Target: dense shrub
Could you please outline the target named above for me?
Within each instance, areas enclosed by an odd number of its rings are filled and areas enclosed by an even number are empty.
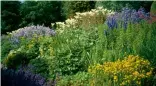
[[[22,64],[23,65],[29,64],[28,63],[28,57],[27,59],[28,55],[25,53],[14,51],[10,51],[10,52],[7,57],[4,61],[4,64],[9,68],[15,69]]]
[[[39,26],[32,26],[21,28],[17,30],[13,31],[9,33],[8,33],[10,37],[10,39],[9,39],[12,43],[12,44],[16,45],[22,43],[20,42],[25,40],[25,42],[32,40],[32,38],[36,38],[34,37],[39,38],[41,36],[51,36],[55,35],[55,31],[51,29],[48,27],[41,26],[37,25]]]
[[[89,11],[89,10],[94,8],[95,4],[95,2],[93,1],[70,1],[66,2],[61,2],[64,3],[63,8],[63,13],[66,17],[66,20],[68,18],[72,18],[75,14],[75,12],[82,12]]]
[[[24,65],[31,64],[32,64],[35,68],[33,72],[38,73],[39,73],[43,76],[45,76],[46,78],[49,73],[49,71],[53,71],[54,70],[49,70],[48,68],[50,65],[51,60],[54,55],[54,53],[51,45],[54,44],[51,42],[53,42],[52,38],[49,36],[39,36],[36,38],[37,37],[32,37],[30,41],[26,41],[28,40],[25,38],[22,39],[20,47],[18,49],[14,49],[14,52],[12,56],[12,51],[10,51],[10,55],[9,53],[6,59],[5,57],[5,63],[7,67],[13,66],[13,67],[18,65],[22,65],[22,63],[20,61],[26,61],[26,64]],[[13,62],[12,60],[13,58]],[[49,60],[49,64],[48,62]],[[18,62],[19,61],[19,64]]]
[[[84,86],[88,85],[90,76],[89,73],[85,72],[78,72],[77,74],[69,76],[60,76],[57,78],[57,82],[56,85],[59,86]]]
[[[64,75],[68,75],[75,74],[79,71],[86,71],[87,66],[90,61],[89,60],[86,53],[89,52],[90,52],[90,48],[94,45],[96,37],[96,35],[91,35],[95,33],[95,30],[94,30],[91,32],[86,32],[80,29],[74,30],[71,27],[70,31],[69,29],[65,30],[62,34],[58,34],[56,40],[57,40],[54,48],[55,54],[56,52],[54,60],[56,72],[60,73]]]
[[[3,60],[7,55],[10,51],[11,50],[15,48],[13,47],[11,41],[9,41],[9,36],[5,35],[2,35],[1,38],[1,58],[2,62]]]
[[[156,62],[155,64],[156,58],[156,52],[155,54],[156,50],[155,46],[156,42],[156,39],[155,41],[156,37],[156,24],[153,23],[151,27],[153,29],[151,30],[147,33],[146,31],[145,37],[142,44],[140,48],[139,54],[146,57],[146,59],[148,59],[154,67],[155,65],[156,67]],[[146,26],[143,27],[148,28]]]
[[[7,58],[7,53],[8,55],[11,50],[15,50],[15,51],[20,48],[22,48],[23,51],[26,51],[33,54],[32,55],[32,56],[36,55],[34,53],[38,54],[37,53],[38,47],[39,43],[37,39],[38,39],[42,36],[51,36],[55,35],[55,31],[47,27],[41,26],[31,26],[27,27],[21,28],[20,29],[13,31],[9,33],[7,34],[9,35],[2,35],[2,41],[1,39],[2,49],[2,61],[6,56]],[[30,50],[28,51],[26,50]]]

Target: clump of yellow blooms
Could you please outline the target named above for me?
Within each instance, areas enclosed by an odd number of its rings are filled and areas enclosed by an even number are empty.
[[[100,77],[102,73],[102,75],[107,75],[112,79],[114,83],[118,83],[121,86],[127,85],[128,84],[130,85],[135,84],[139,86],[141,85],[141,79],[148,78],[151,76],[153,68],[150,66],[150,62],[149,61],[142,58],[138,56],[129,55],[129,56],[122,60],[118,60],[114,62],[106,62],[102,65],[99,64],[89,67],[88,71],[92,74],[97,76],[99,75]]]

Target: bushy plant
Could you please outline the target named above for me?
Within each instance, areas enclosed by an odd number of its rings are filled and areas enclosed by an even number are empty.
[[[147,29],[152,29],[150,30],[149,31],[145,33],[145,37],[141,46],[140,45],[140,49],[139,54],[146,57],[146,59],[148,59],[150,61],[153,66],[155,66],[156,65],[155,60],[156,62],[156,55],[155,57],[156,53],[155,54],[156,48],[155,47],[156,39],[155,41],[156,35],[156,24],[153,23],[150,28]],[[147,28],[146,26],[143,27]]]
[[[149,61],[142,58],[138,56],[129,55],[128,57],[127,57],[123,60],[118,60],[114,62],[106,62],[103,64],[102,65],[98,64],[90,67],[88,70],[93,76],[94,77],[93,79],[95,83],[94,84],[94,85],[103,86],[105,84],[109,85],[113,85],[113,84],[118,86],[121,85],[119,86],[130,85],[135,85],[133,84],[140,86],[145,83],[144,82],[143,79],[148,78],[152,75],[153,68],[151,66]]]
[[[90,52],[89,50],[94,44],[95,40],[94,40],[96,37],[91,38],[90,35],[93,33],[88,33],[80,29],[74,30],[71,28],[69,31],[69,29],[64,31],[63,33],[56,36],[57,43],[56,44],[54,47],[55,57],[54,59],[55,67],[56,70],[55,71],[64,75],[69,75],[77,73],[79,71],[85,71],[86,68],[88,63],[90,62],[86,54],[86,52]]]
[[[7,58],[7,55],[10,51],[11,50],[15,48],[14,46],[13,48],[11,41],[9,41],[9,36],[5,35],[2,35],[1,38],[1,59],[3,62],[3,58],[4,60],[6,56]]]
[[[51,36],[55,35],[55,31],[51,29],[48,27],[41,26],[37,25],[39,26],[30,26],[18,29],[18,30],[13,31],[7,34],[11,35],[10,36],[10,40],[14,43],[12,44],[17,44],[21,42],[19,41],[23,38],[28,39],[30,41],[32,37],[33,39],[34,35],[37,39],[38,36]]]
[[[30,47],[30,48],[34,46],[35,47],[37,47],[37,44],[33,44],[33,43],[37,43],[38,40],[37,39],[41,36],[53,36],[55,35],[55,31],[47,27],[41,26],[30,26],[28,27],[20,28],[20,29],[13,31],[9,33],[7,34],[9,35],[2,35],[2,41],[1,39],[2,43],[1,41],[2,45],[2,59],[6,57],[7,57],[7,55],[10,51],[11,50],[16,50],[22,46],[29,45],[27,44],[32,43],[28,46],[26,47]],[[34,49],[33,47],[32,51]],[[35,52],[30,52],[33,53]]]
[[[60,76],[57,78],[57,82],[56,85],[59,86],[87,86],[88,85],[90,76],[89,73],[85,72],[78,72],[77,74],[69,76]]]
[[[28,64],[28,57],[27,59],[28,55],[25,53],[24,53],[16,51],[10,51],[10,52],[7,57],[4,61],[4,64],[9,68],[15,69],[21,65],[25,65]]]

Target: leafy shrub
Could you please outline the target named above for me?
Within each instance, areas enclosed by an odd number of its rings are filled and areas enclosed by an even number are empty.
[[[38,55],[37,56],[38,52],[39,48],[38,49],[39,43],[39,41],[38,41],[41,36],[53,36],[55,34],[54,30],[49,29],[51,28],[40,26],[29,26],[31,27],[27,27],[19,29],[10,33],[9,32],[7,36],[2,36],[2,61],[5,57],[9,57],[10,58],[10,56],[8,56],[9,52],[12,50],[17,51],[17,50],[21,51],[17,53],[22,53],[20,52],[28,54],[28,57],[27,58],[31,59],[37,57]],[[15,56],[17,55],[13,56],[13,58],[19,58],[21,57],[17,57]],[[21,58],[22,60],[22,57]]]
[[[150,30],[147,32],[146,31],[145,37],[143,41],[143,43],[140,48],[139,54],[145,57],[147,58],[145,59],[148,59],[154,67],[156,65],[155,60],[156,62],[156,55],[155,57],[156,53],[155,54],[156,49],[155,47],[156,39],[155,41],[156,35],[156,24],[152,23],[154,24],[151,24],[151,27],[147,29],[152,29]],[[144,27],[148,28],[145,26],[144,26]]]
[[[93,33],[88,33],[80,29],[74,30],[71,27],[70,31],[69,29],[64,31],[62,34],[58,34],[56,38],[57,42],[54,48],[55,56],[54,61],[55,67],[55,71],[62,74],[63,75],[70,75],[75,74],[79,71],[85,71],[86,68],[88,63],[89,63],[89,59],[87,57],[86,52],[90,52],[89,50],[94,44],[94,36],[92,39],[90,36],[91,34],[95,34]]]
[[[56,84],[58,85],[56,86],[84,86],[88,85],[88,81],[90,77],[89,73],[85,72],[80,72],[74,75],[68,76],[61,76],[63,77],[60,76],[56,79],[58,79]]]
[[[41,36],[51,36],[55,35],[55,31],[47,27],[39,26],[29,26],[31,27],[27,27],[21,28],[10,33],[9,32],[7,36],[2,36],[2,58],[8,57],[7,56],[7,55],[10,51],[11,50],[16,50],[24,46],[26,49],[31,48],[32,48],[31,51],[28,52],[32,53],[37,53],[36,51],[38,50],[36,49],[39,43],[38,41]],[[31,54],[33,55],[35,54]],[[27,45],[29,46],[26,46]]]
[[[150,62],[149,61],[142,58],[138,56],[129,55],[128,57],[123,60],[118,60],[114,62],[106,62],[102,65],[98,64],[90,67],[88,70],[93,76],[94,77],[93,80],[95,80],[94,83],[95,81],[94,85],[103,84],[104,86],[104,83],[108,85],[114,84],[119,85],[135,85],[133,84],[139,85],[144,84],[143,79],[148,78],[152,75],[153,68],[150,66]]]
[[[95,4],[95,2],[93,1],[71,1],[67,2],[61,2],[65,4],[63,4],[63,10],[62,8],[63,12],[64,16],[65,14],[66,19],[69,18],[73,17],[75,14],[75,12],[82,12],[89,11],[89,10],[94,8]]]
[[[15,69],[22,64],[24,65],[28,64],[28,57],[27,59],[28,55],[25,53],[14,51],[10,51],[10,52],[7,57],[4,61],[4,64],[9,68],[11,68]]]
[[[1,59],[3,62],[3,58],[4,60],[6,56],[7,58],[7,55],[10,51],[11,50],[14,48],[12,45],[11,41],[9,41],[9,36],[5,35],[2,35],[1,38]]]
[[[34,66],[35,66],[34,72],[36,73],[40,73],[41,75],[46,76],[48,75],[46,71],[48,71],[48,69],[48,68],[50,64],[47,63],[48,58],[54,56],[54,52],[52,51],[54,51],[52,47],[53,42],[52,37],[48,36],[39,36],[36,38],[37,37],[32,37],[30,41],[27,41],[27,38],[23,38],[21,41],[21,45],[17,49],[13,49],[13,51],[9,51],[11,52],[6,56],[8,57],[4,59],[4,63],[5,63],[7,67],[15,68],[16,67],[23,64],[24,63],[20,61],[26,61],[26,64],[24,65],[31,64]],[[45,69],[47,69],[47,70],[42,70],[42,68]],[[45,64],[49,64],[48,65],[47,67]],[[49,63],[51,61],[50,59]],[[42,63],[39,62],[42,61]],[[45,65],[46,66],[42,66],[44,65]],[[39,58],[40,57],[42,58]],[[43,60],[40,60],[41,59]],[[47,61],[44,61],[45,60]]]
[[[51,78],[52,77],[53,79],[54,73],[50,75],[49,72],[54,70],[49,70],[49,67],[52,66],[48,63],[53,61],[50,60],[49,62],[49,59],[45,58],[40,58],[36,57],[38,58],[32,59],[29,63],[29,64],[34,66],[34,69],[31,71],[33,72],[41,75],[42,76],[46,78]]]

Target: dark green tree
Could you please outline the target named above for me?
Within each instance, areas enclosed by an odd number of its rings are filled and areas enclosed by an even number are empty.
[[[20,2],[16,1],[2,1],[1,4],[1,33],[4,34],[7,32],[12,31],[18,29],[18,25],[20,21],[19,10],[20,6]]]
[[[41,1],[27,1],[23,3],[20,9],[20,13],[22,18],[22,21],[20,25],[21,27],[33,24],[34,25],[39,25],[37,24],[41,25],[50,26],[51,24],[51,23],[59,21],[62,21],[63,20],[63,16],[61,14],[61,8],[62,4],[61,1],[43,1],[45,2]]]

